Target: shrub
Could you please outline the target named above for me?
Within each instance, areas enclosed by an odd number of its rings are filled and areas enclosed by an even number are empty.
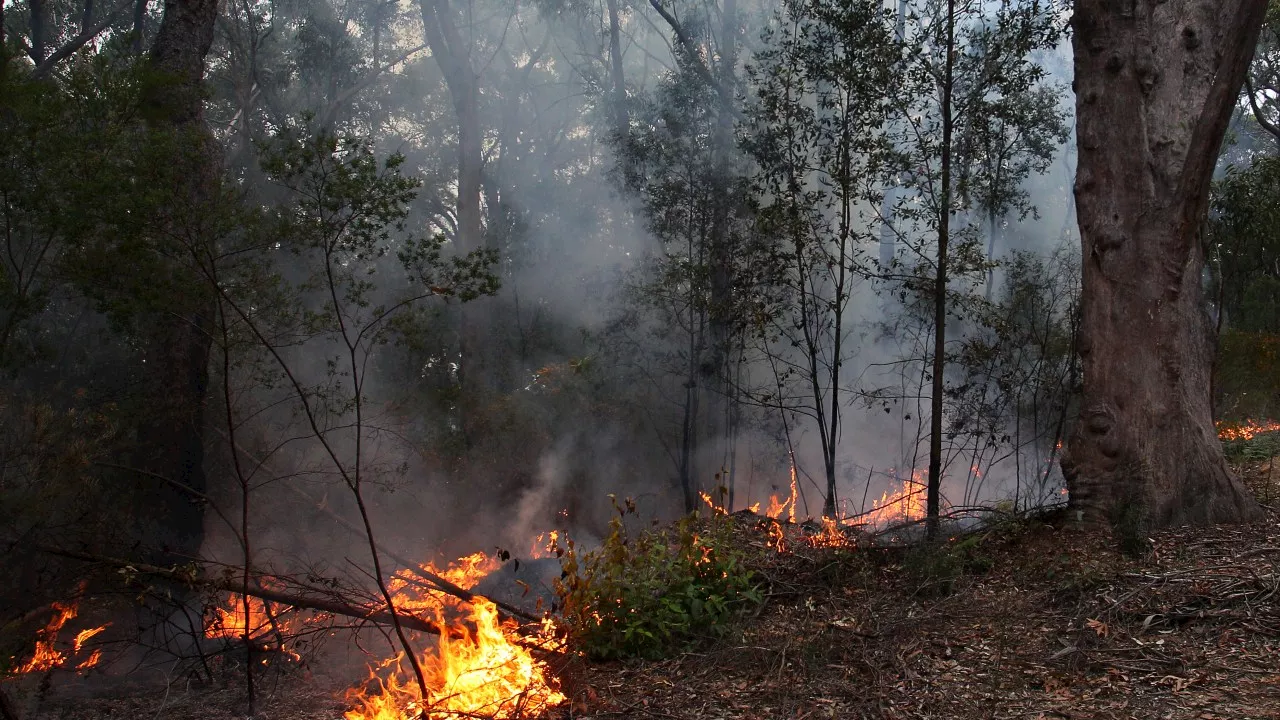
[[[669,526],[628,533],[623,521],[636,507],[629,500],[622,507],[613,499],[616,514],[610,522],[610,533],[599,549],[581,554],[571,541],[561,550],[563,573],[556,585],[564,624],[577,646],[593,659],[615,659],[629,657],[658,658],[723,634],[734,617],[762,601],[751,571],[744,566],[744,554],[733,546],[732,519],[719,514],[704,520],[694,513]]]

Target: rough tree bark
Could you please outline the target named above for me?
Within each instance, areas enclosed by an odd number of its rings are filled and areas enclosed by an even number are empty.
[[[1073,22],[1079,161],[1075,189],[1083,254],[1082,326],[1079,347],[1084,371],[1082,408],[1062,463],[1073,506],[1086,523],[1136,524],[1136,528],[1239,521],[1256,517],[1260,510],[1227,467],[1211,416],[1210,373],[1213,351],[1213,330],[1201,296],[1200,274],[1206,257],[1197,232],[1207,210],[1209,184],[1219,148],[1261,26],[1267,0],[1077,0]]]
[[[204,406],[208,384],[211,341],[209,322],[213,315],[212,296],[199,290],[200,284],[193,281],[187,298],[174,298],[174,307],[156,309],[150,317],[139,319],[145,345],[147,414],[138,424],[134,466],[202,493],[207,489],[203,463]],[[188,133],[201,147],[177,160],[193,165],[185,173],[186,185],[172,190],[181,199],[180,206],[196,212],[210,200],[218,169],[217,149],[203,127],[203,80],[205,59],[213,40],[219,0],[166,0],[163,20],[150,53],[152,66],[174,79],[148,100],[162,111],[153,116],[180,133]],[[203,507],[191,501],[188,494],[168,484],[153,489],[154,532],[164,554],[193,557],[199,550],[203,528]],[[192,217],[168,219],[171,224],[192,222]]]

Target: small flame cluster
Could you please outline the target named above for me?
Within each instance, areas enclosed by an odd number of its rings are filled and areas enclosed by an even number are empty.
[[[238,593],[229,593],[224,605],[207,607],[205,613],[204,634],[206,638],[233,641],[243,640],[247,632],[250,641],[269,650],[276,650],[298,662],[302,656],[289,646],[289,640],[307,623],[316,620],[315,616],[301,617],[293,608],[275,603],[268,603],[256,597],[245,598]],[[264,657],[260,662],[265,665],[270,661]]]
[[[434,615],[439,625],[449,629],[440,635],[431,651],[423,652],[419,660],[431,694],[425,699],[413,677],[404,671],[403,656],[394,657],[370,669],[372,691],[357,687],[347,692],[347,700],[354,708],[344,714],[345,720],[408,720],[427,717],[433,720],[458,720],[480,716],[498,719],[525,717],[565,702],[565,697],[547,674],[545,664],[535,658],[530,647],[559,644],[549,619],[524,635],[515,621],[502,619],[495,604],[481,598],[465,607],[453,598],[425,590],[407,574],[397,574],[390,584],[398,608],[405,612]],[[481,552],[460,559],[441,569],[428,562],[421,569],[468,589],[499,566],[498,560]]]
[[[1238,423],[1229,423],[1217,422],[1218,437],[1225,441],[1248,440],[1263,434],[1280,431],[1280,421],[1268,420],[1260,422],[1251,419]]]
[[[84,672],[98,665],[102,657],[102,648],[95,648],[85,658],[84,653],[88,641],[105,631],[109,624],[81,630],[72,639],[69,653],[61,647],[58,638],[66,624],[77,617],[79,600],[67,603],[52,603],[53,615],[49,622],[38,632],[36,645],[32,657],[13,671],[14,675],[46,672],[58,668],[72,666],[76,672]]]
[[[895,523],[921,520],[925,515],[925,482],[922,471],[915,470],[909,479],[899,480],[897,488],[884,492],[874,503],[869,511],[853,516],[848,516],[842,513],[835,517],[821,517],[818,532],[806,535],[805,543],[811,547],[820,548],[850,547],[854,543],[845,528],[856,525],[884,526]],[[770,496],[767,509],[761,514],[762,502],[750,504],[747,509],[751,512],[777,522],[767,523],[763,528],[768,535],[767,546],[781,553],[787,551],[787,538],[783,524],[795,524],[798,493],[796,470],[793,463],[791,470],[790,494],[782,499],[776,494]],[[710,495],[702,491],[699,496],[715,515],[727,514],[728,509],[714,501]],[[970,471],[981,478],[981,470],[975,466]]]

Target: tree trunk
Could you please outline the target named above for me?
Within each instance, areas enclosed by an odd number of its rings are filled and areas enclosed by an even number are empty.
[[[478,104],[478,79],[471,65],[470,50],[458,31],[448,0],[419,0],[427,43],[443,74],[453,103],[458,129],[458,193],[456,205],[458,224],[457,246],[460,254],[482,249],[484,241],[481,207],[483,156]],[[484,343],[488,303],[472,301],[463,305],[461,312],[460,343],[460,376],[463,394],[462,425],[464,435],[469,443],[473,441],[471,410],[492,383],[487,373]]]
[[[1207,211],[1209,184],[1219,148],[1259,32],[1267,0],[1131,0],[1125,3],[1079,0],[1073,20],[1079,160],[1075,191],[1083,254],[1082,326],[1079,347],[1084,371],[1082,409],[1062,462],[1072,505],[1086,523],[1108,522],[1138,530],[1184,523],[1204,524],[1248,520],[1261,514],[1257,504],[1228,470],[1211,416],[1210,376],[1214,335],[1199,282],[1206,254],[1196,231]]]
[[[606,0],[609,19],[611,81],[613,86],[613,115],[618,142],[624,142],[629,132],[629,122],[621,46],[618,0]]]
[[[132,52],[136,55],[141,55],[143,47],[147,4],[147,0],[135,0],[133,19],[133,25],[131,45]]]
[[[38,66],[47,55],[47,13],[44,0],[29,0],[28,4],[29,10],[29,24],[30,56]]]
[[[191,296],[177,306],[157,311],[153,317],[142,319],[147,371],[145,390],[147,413],[138,426],[134,466],[173,481],[202,494],[207,490],[203,464],[204,407],[211,347],[210,323],[214,313],[212,296],[193,278]],[[206,143],[199,151],[175,160],[194,164],[186,174],[187,186],[173,189],[176,196],[197,213],[211,201],[218,170],[218,150],[202,125],[204,62],[213,40],[218,0],[166,0],[164,17],[151,52],[152,66],[176,79],[149,101],[163,111],[155,116],[179,132],[190,132],[192,141]],[[203,510],[187,493],[169,484],[155,489],[155,537],[163,552],[190,557],[198,552],[202,538]]]
[[[714,140],[714,193],[709,248],[710,297],[708,311],[710,357],[704,365],[701,386],[705,393],[707,455],[715,464],[707,474],[721,474],[728,463],[726,453],[729,446],[727,435],[730,406],[735,402],[728,372],[734,318],[732,233],[730,226],[734,142],[733,129],[735,108],[730,105],[725,92],[719,92],[721,100]],[[715,78],[720,88],[733,89],[736,71],[737,53],[736,35],[738,23],[736,0],[723,0],[720,46],[720,66]]]
[[[938,213],[938,246],[934,293],[934,341],[932,371],[930,449],[926,493],[926,537],[931,541],[938,535],[940,516],[940,492],[942,476],[942,439],[944,396],[947,285],[948,281],[948,251],[952,197],[951,178],[952,138],[953,134],[952,95],[954,87],[954,58],[956,13],[954,0],[947,0],[946,53],[944,73],[941,83],[940,115],[942,124],[941,171],[941,194]]]

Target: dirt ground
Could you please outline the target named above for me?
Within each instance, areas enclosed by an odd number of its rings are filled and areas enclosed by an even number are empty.
[[[1141,538],[1130,556],[1119,553],[1114,538],[1080,532],[1064,514],[997,524],[983,533],[952,539],[944,560],[907,548],[810,548],[799,525],[787,528],[788,553],[771,549],[757,519],[739,518],[742,542],[756,549],[755,569],[767,586],[767,602],[734,632],[701,650],[658,662],[571,663],[560,669],[570,702],[555,711],[557,718],[771,719],[776,718],[979,719],[1104,718],[1232,720],[1280,717],[1280,512],[1270,509],[1265,520],[1251,525],[1172,530]],[[172,683],[73,696],[55,687],[37,708],[27,704],[20,720],[183,719],[233,717],[243,712],[243,687],[230,678],[218,687]],[[261,718],[268,720],[337,720],[344,710],[341,678],[295,669],[260,682]],[[1242,469],[1259,496],[1270,501],[1275,492],[1273,464],[1265,461]]]

